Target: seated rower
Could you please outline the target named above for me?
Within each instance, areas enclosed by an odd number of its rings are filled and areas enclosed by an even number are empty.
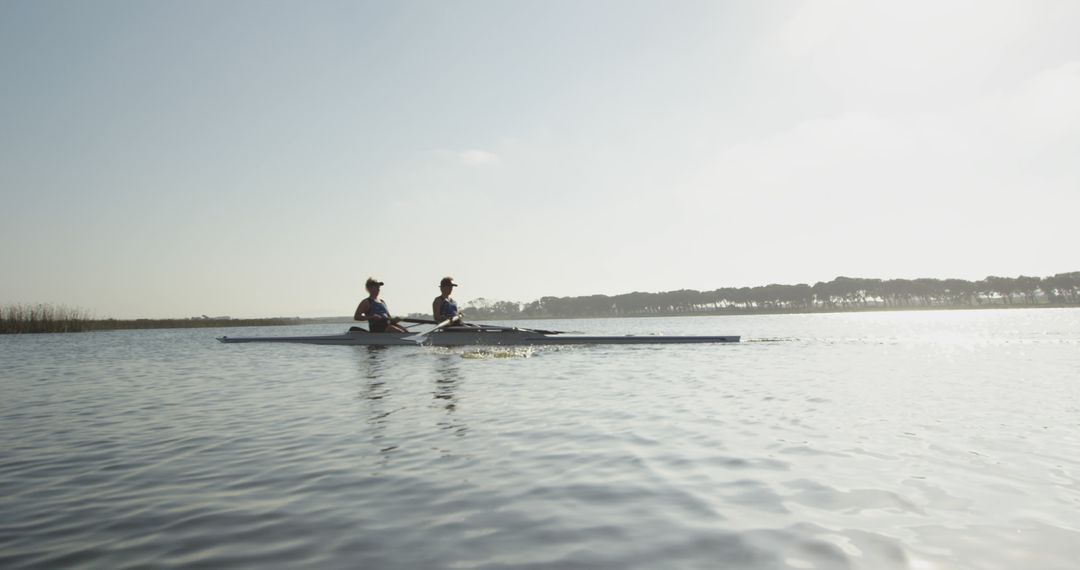
[[[441,294],[434,299],[432,307],[433,315],[435,321],[440,322],[456,316],[459,318],[456,324],[464,324],[460,318],[460,314],[456,303],[450,296],[457,285],[453,280],[453,278],[448,276],[443,278],[440,283],[440,288]]]
[[[381,287],[384,283],[370,276],[365,286],[370,296],[360,302],[354,314],[354,320],[368,322],[370,332],[377,333],[386,332],[403,333],[410,332],[396,324],[397,320],[392,318],[389,312],[387,304],[379,298]]]

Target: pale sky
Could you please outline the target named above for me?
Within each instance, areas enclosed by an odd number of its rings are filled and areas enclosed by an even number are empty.
[[[462,284],[454,298],[516,300],[555,296],[822,281],[841,275],[888,278],[1038,275],[1080,270],[1077,224],[1080,200],[1080,1],[861,2],[497,1],[480,2],[80,1],[2,0],[0,18],[0,304],[50,302],[85,308],[100,317],[351,315],[369,274],[385,280],[384,297],[396,313],[428,310],[441,276],[452,275]]]

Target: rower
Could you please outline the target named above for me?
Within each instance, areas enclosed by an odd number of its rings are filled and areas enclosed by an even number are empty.
[[[440,322],[453,317],[460,315],[456,302],[450,297],[454,287],[458,286],[454,281],[452,277],[446,276],[440,282],[440,288],[441,294],[433,300],[432,310],[435,321]],[[459,318],[458,324],[464,324]]]
[[[370,276],[366,282],[365,287],[370,295],[360,302],[354,314],[354,321],[367,321],[370,332],[379,333],[383,332],[408,333],[406,329],[396,324],[397,320],[391,317],[387,304],[378,296],[384,283]]]

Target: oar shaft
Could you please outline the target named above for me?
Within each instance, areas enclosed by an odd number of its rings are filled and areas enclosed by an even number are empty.
[[[460,316],[454,316],[439,323],[433,328],[413,336],[405,337],[406,340],[410,340],[414,342],[419,343],[428,335],[447,326],[460,319]]]
[[[518,330],[530,332],[534,332],[540,334],[548,335],[563,334],[565,331],[554,331],[539,329],[516,327],[509,327],[496,325],[482,324],[477,324],[476,326],[492,329],[512,331],[513,330]]]

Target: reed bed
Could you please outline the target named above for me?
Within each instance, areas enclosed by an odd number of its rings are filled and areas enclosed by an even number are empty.
[[[279,326],[318,323],[324,322],[320,319],[305,319],[286,317],[280,318],[228,319],[201,318],[185,319],[141,319],[127,320],[107,319],[94,321],[94,330],[162,329],[187,328],[209,328],[259,326]]]
[[[0,306],[0,334],[55,333],[134,329],[195,328],[257,326],[277,326],[316,323],[335,322],[342,319],[302,319],[295,317],[287,317],[244,319],[217,318],[163,319],[94,319],[90,312],[82,309],[44,303],[37,304],[16,304]]]
[[[63,305],[40,304],[20,304],[0,306],[0,333],[16,334],[23,333],[78,332],[93,330],[95,322],[88,311]]]

